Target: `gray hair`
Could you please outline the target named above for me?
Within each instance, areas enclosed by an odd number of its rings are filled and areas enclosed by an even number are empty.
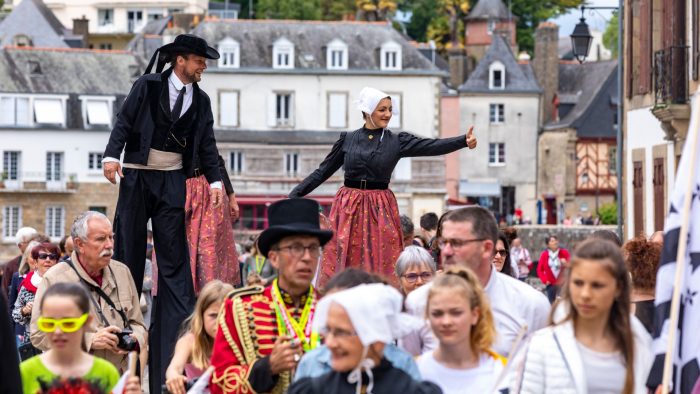
[[[403,276],[409,269],[425,265],[430,269],[433,274],[436,272],[436,264],[430,253],[424,248],[417,246],[406,246],[398,258],[395,267],[395,272],[398,278],[399,277]]]
[[[30,239],[38,234],[37,230],[31,227],[21,227],[17,232],[15,236],[16,242],[18,246],[21,243],[27,242]]]
[[[89,220],[93,218],[98,218],[103,219],[111,223],[107,217],[103,214],[99,212],[93,211],[85,211],[76,217],[72,225],[71,230],[71,237],[74,239],[79,238],[83,240],[87,240],[88,226]]]
[[[31,257],[31,252],[33,248],[41,244],[41,242],[37,240],[34,240],[29,242],[22,257],[20,265],[18,268],[19,275],[24,275],[28,273],[30,268],[29,264],[29,260]]]

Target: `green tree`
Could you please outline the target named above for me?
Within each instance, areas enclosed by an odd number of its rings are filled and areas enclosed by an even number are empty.
[[[356,7],[355,0],[321,0],[321,15],[324,20],[341,20],[351,15],[354,16],[356,12]]]
[[[391,19],[391,17],[398,7],[398,2],[394,0],[356,0],[357,18],[359,20],[374,21],[386,20]]]
[[[617,58],[618,54],[618,17],[618,13],[616,10],[608,23],[605,30],[603,37],[603,43],[605,47],[611,50],[613,58]]]
[[[256,19],[285,19],[308,20],[321,20],[321,0],[258,0],[255,15]]]
[[[572,9],[580,6],[584,0],[503,0],[506,4],[510,3],[511,12],[517,17],[517,39],[520,50],[525,50],[530,52],[534,51],[534,32],[538,25],[542,22],[565,13]],[[412,19],[408,31],[411,37],[418,40],[428,38],[427,33],[431,24],[430,30],[439,37],[446,22],[435,20],[447,17],[449,25],[449,14],[440,6],[448,0],[404,0],[401,8],[413,12]],[[470,8],[474,8],[479,0],[472,0]],[[462,24],[461,19],[457,25]]]
[[[613,202],[601,205],[598,210],[598,213],[600,217],[600,223],[606,225],[613,225],[617,224],[617,204]]]

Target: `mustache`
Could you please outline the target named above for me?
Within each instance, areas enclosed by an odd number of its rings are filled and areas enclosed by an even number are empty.
[[[112,256],[114,252],[113,249],[105,249],[100,253],[99,257],[110,257]]]

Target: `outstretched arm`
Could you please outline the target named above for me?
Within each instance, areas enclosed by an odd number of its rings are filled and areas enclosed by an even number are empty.
[[[473,134],[473,128],[470,128],[468,134],[455,137],[441,139],[421,138],[406,132],[399,133],[400,151],[401,157],[437,156],[446,154],[467,147],[475,149],[477,141]]]
[[[331,151],[317,169],[306,178],[290,192],[289,197],[292,198],[298,198],[307,195],[324,182],[338,170],[342,166],[344,159],[343,145],[347,133],[343,132],[334,145]]]

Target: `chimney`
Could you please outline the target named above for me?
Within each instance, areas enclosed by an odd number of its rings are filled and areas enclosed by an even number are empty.
[[[452,48],[448,50],[448,60],[450,72],[450,84],[452,88],[456,89],[465,82],[469,73],[469,60],[465,49],[461,48]]]
[[[77,36],[82,36],[82,43],[81,47],[85,48],[88,41],[89,29],[89,21],[84,15],[79,19],[73,19],[73,24],[72,33]]]
[[[535,34],[535,51],[533,65],[534,71],[538,82],[543,91],[542,123],[545,124],[553,120],[553,114],[554,98],[558,91],[559,74],[558,35],[559,26],[550,22],[543,22],[537,28]]]

